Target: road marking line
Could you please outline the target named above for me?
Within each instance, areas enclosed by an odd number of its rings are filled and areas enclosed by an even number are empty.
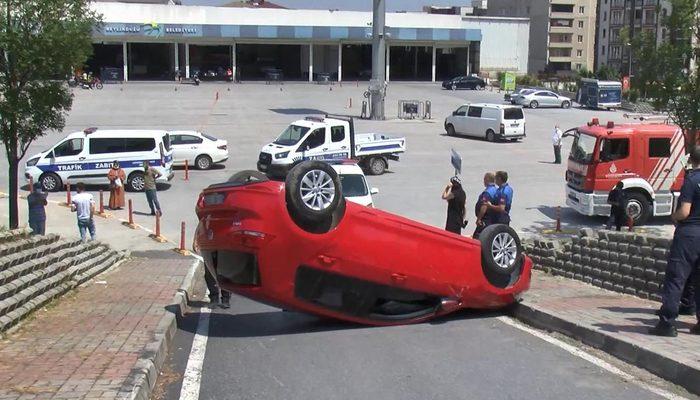
[[[670,400],[688,400],[688,399],[653,385],[644,382],[630,374],[623,371],[611,364],[576,347],[551,336],[522,324],[509,317],[502,316],[496,318],[504,323],[534,336],[560,348],[605,370],[620,377],[626,381],[634,384],[663,398]]]
[[[201,382],[203,364],[205,356],[209,330],[210,309],[203,306],[200,310],[200,315],[198,323],[197,331],[193,339],[191,350],[184,374],[180,397],[181,400],[198,400]]]

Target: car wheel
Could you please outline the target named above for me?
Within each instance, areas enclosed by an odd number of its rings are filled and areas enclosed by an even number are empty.
[[[530,102],[529,107],[533,109],[536,109],[539,105],[540,104],[536,101],[534,100]]]
[[[571,102],[569,101],[564,101],[563,103],[562,101],[561,107],[565,109],[567,109],[571,107]]]
[[[476,89],[479,90],[485,90],[485,85],[477,85]]]
[[[380,157],[374,157],[368,160],[368,169],[370,174],[373,175],[382,175],[385,171],[387,166],[384,160]]]
[[[651,216],[652,209],[650,203],[644,194],[636,192],[627,192],[627,202],[626,211],[627,215],[633,219],[634,225],[644,225]]]
[[[522,246],[519,237],[511,227],[501,224],[487,226],[479,235],[479,239],[481,243],[482,263],[483,267],[492,272],[502,275],[509,275],[522,266],[523,262]]]
[[[486,137],[485,137],[488,142],[495,142],[496,138],[495,137],[495,133],[493,130],[489,129],[486,133]]]
[[[453,90],[453,91],[457,89],[457,86],[454,84],[451,85],[451,90]]]
[[[62,186],[62,182],[59,176],[53,173],[48,173],[41,176],[39,180],[43,191],[48,192],[55,192],[59,191]]]
[[[211,168],[212,164],[212,159],[207,155],[199,155],[195,160],[195,164],[199,170],[207,170]]]
[[[448,124],[446,128],[446,132],[448,136],[455,136],[456,133],[453,125],[452,124]]]
[[[318,223],[331,218],[342,200],[342,191],[340,179],[335,171],[329,164],[318,161],[307,161],[299,164],[290,171],[285,182],[285,187],[289,212],[294,220],[303,224]]]
[[[127,180],[127,187],[130,191],[135,192],[140,192],[145,190],[145,177],[143,172],[138,171],[130,174]]]

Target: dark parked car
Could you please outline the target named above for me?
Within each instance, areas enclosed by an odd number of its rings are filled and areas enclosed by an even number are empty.
[[[478,77],[472,76],[461,76],[449,80],[443,81],[442,86],[443,88],[453,90],[462,89],[483,90],[486,86],[486,82],[482,79]]]

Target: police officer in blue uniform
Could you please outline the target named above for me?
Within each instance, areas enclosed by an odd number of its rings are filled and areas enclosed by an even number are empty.
[[[514,193],[512,188],[508,183],[508,173],[504,171],[497,171],[495,175],[495,180],[498,187],[496,198],[496,202],[487,204],[488,210],[495,213],[496,217],[496,222],[494,223],[509,225],[511,221],[510,214]]]
[[[650,333],[654,335],[672,337],[678,336],[674,322],[679,313],[679,306],[684,287],[690,276],[694,275],[694,282],[687,283],[695,285],[695,293],[696,311],[700,309],[700,299],[697,295],[700,291],[700,274],[696,272],[700,267],[700,145],[696,145],[690,155],[690,160],[693,166],[693,170],[687,173],[679,196],[677,208],[672,217],[677,226],[675,231],[665,276],[665,281],[662,293],[662,306],[659,314],[660,320],[656,326],[650,329]],[[697,315],[699,322],[689,331],[693,334],[700,335],[700,315]]]
[[[492,204],[497,203],[498,186],[495,183],[495,177],[494,173],[489,172],[484,175],[483,182],[485,189],[480,195],[475,206],[475,214],[477,218],[475,231],[472,238],[477,239],[482,231],[488,226],[497,223],[495,212],[488,210],[488,204]]]

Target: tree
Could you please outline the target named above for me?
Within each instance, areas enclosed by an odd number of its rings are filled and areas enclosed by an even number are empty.
[[[619,77],[619,72],[612,67],[611,67],[607,65],[603,65],[599,68],[598,68],[595,74],[598,80],[609,80],[618,79]]]
[[[0,136],[4,145],[8,164],[9,182],[9,227],[13,229],[19,226],[18,203],[18,180],[19,162],[25,155],[31,143],[38,137],[50,130],[61,130],[65,125],[65,117],[72,105],[72,96],[64,80],[75,66],[81,67],[92,52],[91,37],[93,28],[100,23],[100,17],[90,9],[88,0],[0,0],[0,99]]]
[[[685,136],[686,152],[698,143],[698,132],[700,128],[700,65],[700,0],[671,0],[672,11],[662,22],[666,34],[658,47],[656,41],[643,38],[631,42],[636,56],[637,75],[641,78],[635,81],[647,95],[653,99],[653,103],[657,110],[666,110],[673,121],[683,130]]]

